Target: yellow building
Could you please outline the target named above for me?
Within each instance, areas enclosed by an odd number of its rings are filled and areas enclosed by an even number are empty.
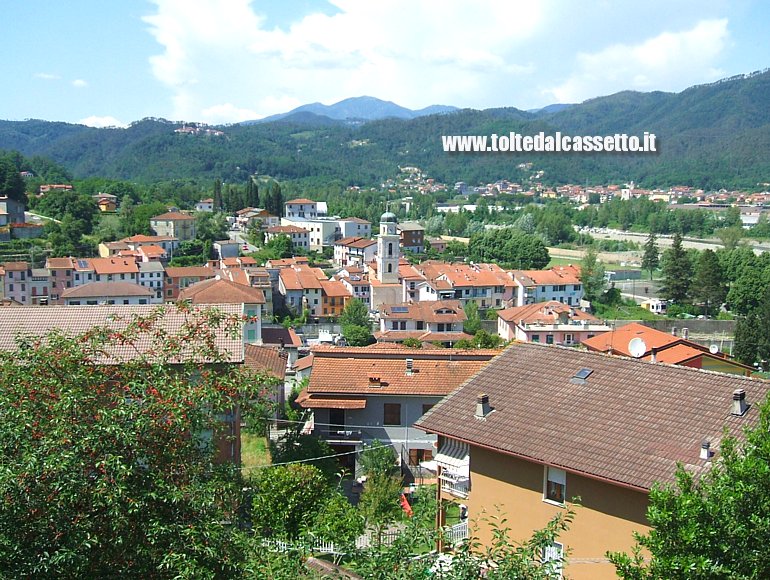
[[[764,381],[690,368],[533,343],[514,343],[470,380],[427,413],[415,426],[439,437],[438,454],[439,498],[466,504],[471,531],[485,547],[493,540],[488,519],[498,513],[507,518],[511,541],[524,541],[575,500],[575,520],[543,557],[564,559],[564,574],[571,578],[616,578],[614,566],[605,558],[608,551],[631,552],[634,542],[633,533],[649,530],[646,515],[649,491],[655,482],[672,483],[678,462],[696,475],[707,472],[718,455],[724,427],[735,434],[758,419],[757,403],[767,397],[768,385]]]

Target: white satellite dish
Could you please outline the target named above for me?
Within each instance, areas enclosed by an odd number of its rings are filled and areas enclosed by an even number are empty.
[[[647,350],[647,347],[643,339],[639,337],[635,337],[630,340],[628,344],[628,350],[631,356],[635,358],[639,358],[643,356]]]
[[[712,354],[716,354],[719,352],[719,348],[717,344],[711,344],[709,347],[709,352]]]

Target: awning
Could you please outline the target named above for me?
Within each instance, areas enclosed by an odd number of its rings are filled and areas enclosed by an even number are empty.
[[[304,390],[297,399],[296,402],[304,408],[319,409],[325,408],[330,409],[364,409],[366,406],[366,398],[342,397],[328,397],[309,394]]]
[[[469,466],[470,462],[469,453],[469,444],[453,439],[443,439],[442,444],[434,459],[439,466],[457,476],[469,477]]]

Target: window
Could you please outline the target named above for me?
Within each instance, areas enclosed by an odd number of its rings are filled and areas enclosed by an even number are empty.
[[[544,566],[548,568],[549,577],[556,578],[562,578],[563,556],[563,545],[554,541],[550,546],[544,547],[542,553],[542,562]]]
[[[391,324],[391,329],[394,330],[398,330],[398,321],[392,321]]]
[[[573,290],[576,291],[580,291],[581,289],[581,285],[579,284],[575,284],[577,285],[573,285]]]
[[[406,330],[406,321],[401,321],[400,324],[400,330]]]
[[[389,257],[393,255],[393,245],[392,243],[388,243],[388,255]]]
[[[563,504],[565,500],[566,490],[566,471],[557,468],[546,466],[546,479],[544,495],[544,500],[554,502],[559,504]]]
[[[431,404],[423,404],[422,407],[422,414],[424,415],[435,405]]]
[[[421,462],[426,461],[430,461],[433,459],[433,455],[432,450],[428,449],[409,449],[409,466],[418,466]]]
[[[554,336],[553,334],[550,334],[546,335],[546,344],[554,344]]]
[[[14,290],[14,286],[13,284],[9,284],[9,292],[13,292]]]
[[[254,329],[250,329],[248,330],[247,331],[247,341],[251,343],[256,341],[256,330]]]
[[[392,264],[388,264],[387,267],[387,271],[388,273],[392,273]]]
[[[419,330],[424,330],[424,325],[425,327],[424,321],[416,321],[416,329]]]
[[[538,343],[540,342],[540,335],[538,334],[533,334],[531,337],[531,342]]]
[[[395,403],[384,403],[384,414],[383,425],[401,425],[401,404]]]
[[[569,333],[566,333],[564,336],[564,342],[570,344],[574,342],[574,335]]]

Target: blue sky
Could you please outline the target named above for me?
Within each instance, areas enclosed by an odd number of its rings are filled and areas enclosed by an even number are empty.
[[[351,96],[372,95],[414,109],[437,103],[476,108],[507,106],[530,109],[558,102],[577,102],[627,89],[679,91],[696,84],[770,67],[770,45],[765,28],[770,21],[770,3],[759,0],[538,1],[490,0],[4,0],[0,34],[2,88],[0,92],[0,119],[20,120],[30,118],[104,125],[122,125],[147,117],[223,124],[258,118],[317,101],[329,104]]]

